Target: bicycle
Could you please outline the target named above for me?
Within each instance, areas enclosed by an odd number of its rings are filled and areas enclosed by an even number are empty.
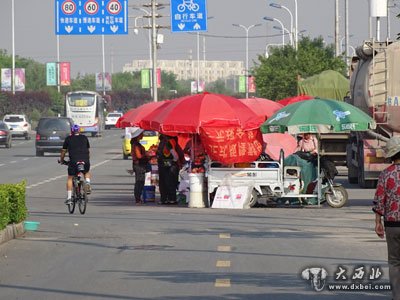
[[[200,8],[198,4],[193,2],[193,0],[183,0],[183,3],[178,5],[177,8],[178,11],[181,12],[185,11],[187,8],[190,11],[197,12],[199,9]]]
[[[81,161],[76,162],[77,168],[77,172],[73,178],[73,186],[71,202],[67,204],[69,213],[72,214],[74,213],[76,204],[78,204],[78,207],[81,214],[85,214],[87,206],[88,198],[86,187],[86,183],[84,173],[84,168],[85,162]],[[69,165],[70,161],[64,161],[60,163],[64,165]]]

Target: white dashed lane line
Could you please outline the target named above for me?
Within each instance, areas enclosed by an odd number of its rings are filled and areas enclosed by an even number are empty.
[[[61,175],[47,179],[44,180],[34,184],[28,185],[26,188],[28,189],[36,187],[47,183],[55,181],[62,178],[66,178],[67,176],[68,175],[64,174],[62,175]],[[111,159],[105,160],[96,164],[92,166],[91,165],[91,170],[95,169],[95,168],[107,163],[114,159],[119,158],[120,156],[119,154],[114,156]]]

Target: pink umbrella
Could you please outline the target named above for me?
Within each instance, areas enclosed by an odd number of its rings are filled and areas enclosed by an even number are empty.
[[[238,99],[245,104],[251,109],[259,116],[265,117],[265,119],[269,118],[272,115],[278,110],[282,108],[284,106],[283,105],[271,100],[262,98],[257,98],[253,97],[253,98],[242,99]]]
[[[306,100],[314,99],[314,97],[313,96],[305,95],[298,95],[300,96],[295,96],[282,99],[276,102],[284,106],[294,103]]]
[[[152,102],[146,103],[136,108],[131,109],[118,119],[116,126],[117,128],[121,128],[137,126],[141,120],[156,109],[164,104],[169,102],[169,100],[165,100],[165,101],[156,102]]]
[[[274,160],[279,160],[281,148],[284,152],[286,158],[289,155],[294,153],[297,147],[297,140],[291,135],[287,133],[271,133],[267,134],[263,134],[263,140],[265,144],[264,152],[270,156]]]

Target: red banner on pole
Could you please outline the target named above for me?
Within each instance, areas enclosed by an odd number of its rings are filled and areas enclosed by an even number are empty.
[[[156,72],[157,76],[157,88],[161,88],[161,83],[162,85],[161,78],[161,69],[159,68],[157,68],[157,74]]]
[[[63,86],[67,86],[71,85],[70,70],[70,63],[68,62],[61,62],[59,63],[60,71],[60,85]]]
[[[251,93],[255,93],[256,91],[256,87],[255,83],[254,76],[249,76],[248,79],[248,92]]]

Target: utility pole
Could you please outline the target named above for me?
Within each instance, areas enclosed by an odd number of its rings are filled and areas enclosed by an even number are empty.
[[[339,45],[340,47],[339,38],[339,0],[335,0],[335,35],[334,33],[335,41],[335,52],[336,56],[339,56],[340,54]]]
[[[152,23],[152,62],[153,60],[152,67],[152,71],[153,97],[153,101],[156,102],[158,101],[157,77],[157,38],[156,17],[156,8],[157,8],[155,0],[151,0],[151,7],[152,17],[151,15]]]
[[[152,71],[152,89],[153,101],[156,102],[158,101],[157,78],[157,38],[158,32],[157,34],[157,29],[165,28],[169,28],[169,26],[161,26],[156,24],[156,19],[162,16],[157,13],[157,10],[166,6],[167,4],[156,3],[156,0],[151,0],[151,4],[144,4],[143,7],[149,7],[151,11],[150,15],[142,16],[147,18],[151,18],[151,25],[142,27],[151,30],[151,49]]]

